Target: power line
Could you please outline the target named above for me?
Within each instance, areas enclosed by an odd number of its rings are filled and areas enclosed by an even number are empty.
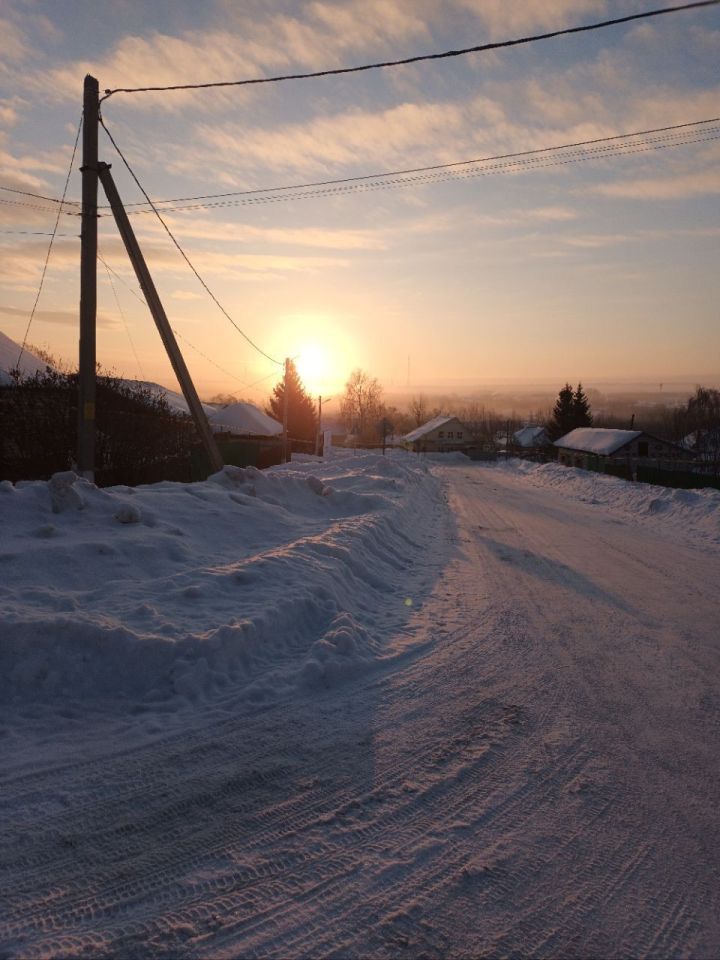
[[[173,327],[173,332],[189,347],[196,353],[221,372],[232,379],[239,383],[244,387],[251,388],[254,384],[248,384],[234,374],[224,368],[219,364],[208,356],[201,350],[190,342],[186,337]],[[267,377],[277,375],[274,370],[269,374],[260,379],[262,380],[267,379]]]
[[[439,53],[419,55],[402,59],[372,63],[358,66],[329,69],[307,73],[301,73],[233,81],[228,81],[194,84],[183,84],[134,88],[122,88],[106,89],[102,101],[117,93],[141,93],[243,86],[322,77],[363,72],[387,67],[405,65],[427,61],[454,58],[466,55],[522,45],[566,35],[582,33],[667,14],[713,6],[719,4],[720,0],[696,0],[698,1],[643,12],[598,22],[515,39],[489,43]]]
[[[147,194],[122,152],[101,118],[100,122],[104,130],[128,171],[175,246],[205,290],[231,324],[256,351],[278,366],[282,366],[281,362],[273,358],[258,346],[239,326],[225,309],[206,283],[188,257]]]
[[[318,188],[336,186],[393,177],[400,177],[509,160],[630,139],[706,126],[720,122],[720,116],[701,120],[597,138],[522,151],[419,167],[401,169],[349,177],[287,185],[163,199],[152,201],[155,207],[207,200],[220,200],[225,198],[262,196],[293,191],[302,191]],[[59,204],[64,202],[59,199],[0,186],[2,189],[42,199]],[[0,203],[27,206],[44,211],[48,208],[0,198]],[[173,211],[222,205],[198,203],[196,207],[172,207]],[[147,206],[146,200],[126,203],[125,208]],[[77,201],[66,201],[65,205],[77,205]],[[109,209],[109,205],[103,204],[99,209]],[[134,212],[152,212],[147,210]]]
[[[123,324],[142,379],[146,380],[139,357],[137,353],[133,339],[131,335],[128,323],[119,300],[117,292],[111,276],[110,269],[108,265],[98,250],[97,253],[97,259],[102,263],[105,268],[108,280],[119,312],[123,321]]]
[[[20,362],[26,346],[31,325],[33,321],[43,287],[49,261],[62,211],[62,207],[69,183],[83,121],[81,116],[73,148],[69,166],[63,190],[62,199],[57,211],[57,215],[43,266],[37,293],[30,315],[21,347],[16,364],[16,368],[19,369]]]
[[[52,232],[32,231],[23,231],[9,230],[1,229],[0,233],[4,235],[19,235],[42,236],[53,236]],[[68,238],[79,239],[79,234],[70,234],[56,233],[53,235],[57,238]]]
[[[221,366],[192,343],[182,334],[176,328],[172,328],[173,333],[183,341],[186,345],[221,372],[230,378],[235,380],[243,386],[247,388],[252,388],[255,384],[248,384],[232,373]],[[112,275],[123,284],[136,299],[146,307],[148,306],[144,297],[140,294],[119,274],[105,261],[98,252],[98,258]],[[271,373],[261,378],[258,383],[270,376],[275,375],[275,371],[271,371]]]
[[[707,128],[701,137],[694,137],[646,139],[577,151],[567,151],[555,157],[541,156],[530,158],[520,156],[520,159],[480,166],[478,161],[471,161],[476,165],[452,169],[430,169],[430,172],[411,175],[377,175],[372,179],[339,181],[337,186],[305,189],[296,188],[294,192],[281,192],[282,187],[268,194],[248,196],[207,203],[198,203],[164,207],[163,212],[177,212],[269,203],[325,197],[336,197],[360,192],[460,180],[483,176],[529,172],[555,166],[586,161],[611,158],[716,140],[720,138],[720,128]],[[131,215],[147,214],[154,211],[145,209],[128,210]],[[548,152],[553,149],[559,150],[564,148],[547,148]]]
[[[67,205],[81,206],[80,201],[60,200],[56,198],[46,196],[40,194],[0,185],[0,189],[9,192],[20,195],[41,199],[55,203],[61,203]]]
[[[45,207],[39,206],[41,205],[29,203],[25,201],[15,201],[4,198],[0,198],[0,202],[9,205],[26,207],[46,212],[53,212],[53,208]]]
[[[538,155],[558,151],[590,146],[633,138],[637,138],[676,131],[720,122],[720,117],[707,119],[639,131],[517,152],[413,168],[409,168],[364,175],[290,185],[175,198],[154,201],[155,206],[205,200],[212,200],[233,197],[246,197],[333,186],[392,177],[398,177],[451,169]],[[144,202],[126,203],[127,207],[144,206]]]

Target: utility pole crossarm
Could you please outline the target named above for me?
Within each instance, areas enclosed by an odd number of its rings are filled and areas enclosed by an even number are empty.
[[[101,162],[98,166],[98,173],[123,241],[152,315],[204,446],[212,469],[217,472],[223,468],[224,463],[181,352],[176,341],[161,301],[110,172],[110,165]]]

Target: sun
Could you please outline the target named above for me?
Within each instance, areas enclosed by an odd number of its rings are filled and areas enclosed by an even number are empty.
[[[295,361],[296,367],[306,389],[313,394],[322,391],[331,373],[331,367],[328,353],[325,348],[314,342],[309,342],[302,345],[298,351]]]

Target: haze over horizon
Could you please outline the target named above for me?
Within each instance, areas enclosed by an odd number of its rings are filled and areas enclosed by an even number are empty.
[[[336,393],[353,367],[362,367],[393,391],[489,386],[631,383],[720,383],[719,146],[709,127],[678,147],[665,138],[625,154],[406,185],[235,206],[207,206],[166,212],[166,221],[233,319],[272,358],[294,356],[310,392]],[[114,96],[103,104],[104,119],[152,198],[185,197],[357,176],[523,151],[710,119],[719,114],[720,9],[712,7],[501,51],[353,75],[237,89]],[[61,195],[80,114],[83,76],[90,71],[104,88],[238,79],[393,59],[552,30],[642,11],[652,5],[637,0],[528,0],[515,6],[487,0],[448,0],[440,9],[428,0],[350,0],[334,3],[133,3],[102,7],[85,0],[6,0],[0,22],[0,185],[50,196]],[[137,215],[132,220],[197,386],[203,397],[226,391],[262,401],[281,370],[251,348],[210,301],[153,216]],[[124,375],[177,386],[110,216],[100,218],[100,250],[115,277],[99,265],[98,361]],[[1,192],[0,330],[22,343],[40,278],[49,238],[13,231],[51,232],[54,206]],[[78,218],[64,215],[29,340],[71,359],[77,352],[79,263]],[[125,203],[143,200],[101,130],[101,157],[111,163]],[[76,156],[67,197],[80,196],[80,158]]]

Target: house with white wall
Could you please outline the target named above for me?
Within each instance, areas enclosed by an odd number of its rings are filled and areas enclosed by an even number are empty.
[[[437,452],[466,451],[472,444],[472,437],[469,430],[456,416],[440,416],[436,417],[402,437],[402,444],[415,452]]]

